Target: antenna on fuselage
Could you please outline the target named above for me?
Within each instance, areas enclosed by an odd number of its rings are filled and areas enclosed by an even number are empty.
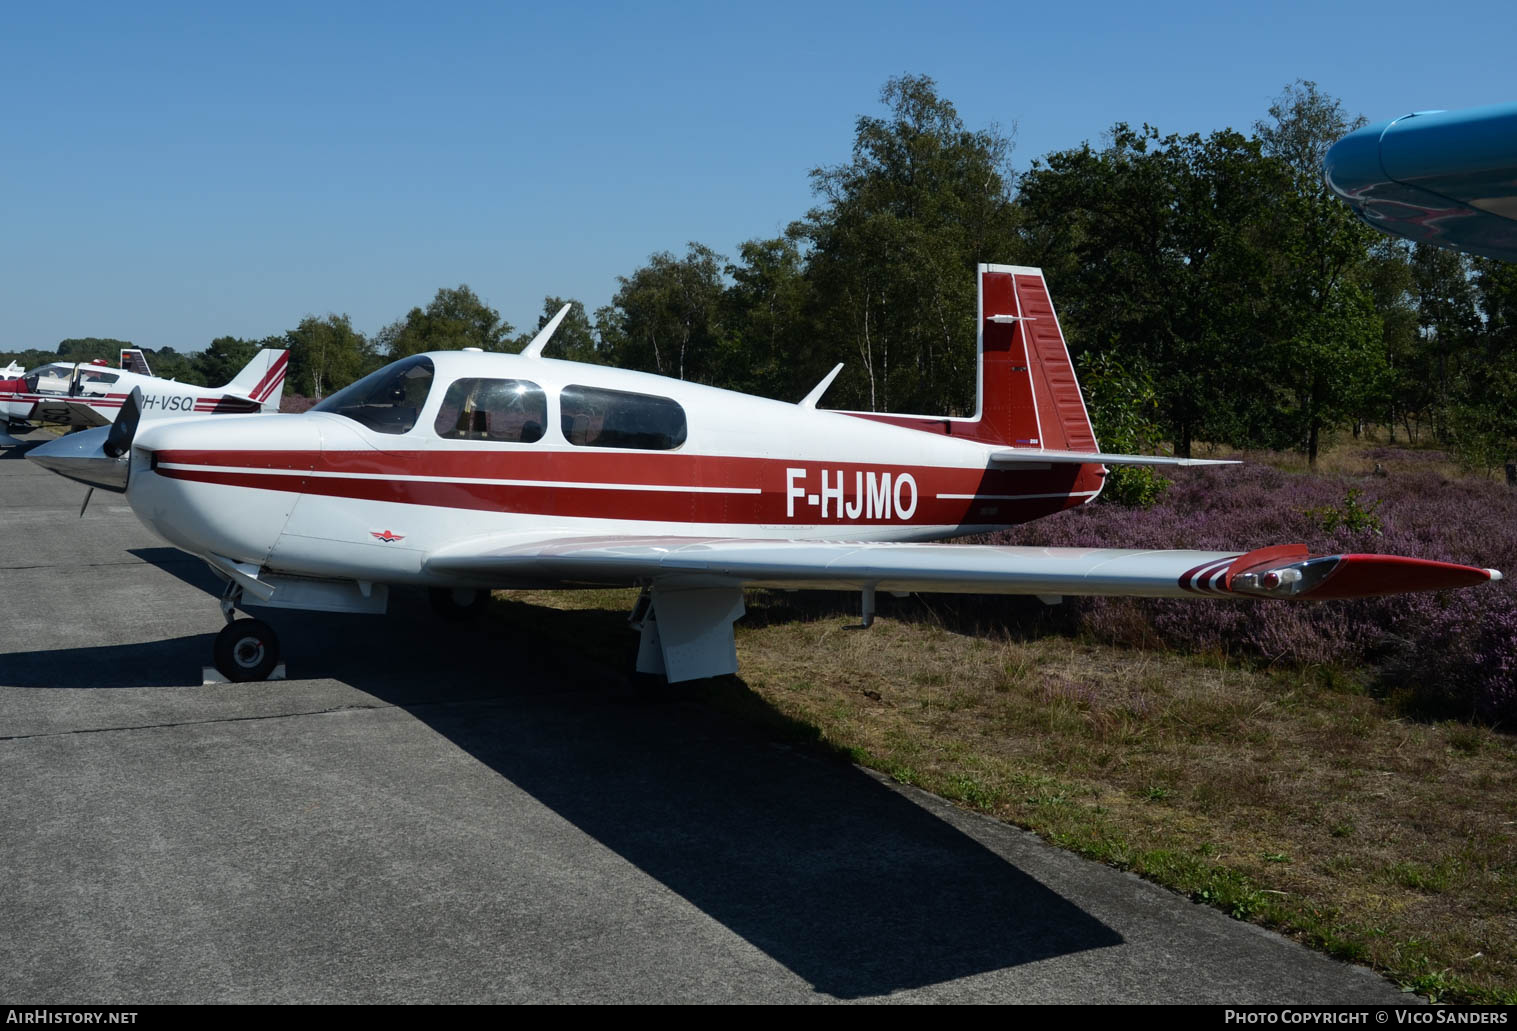
[[[546,345],[571,308],[571,304],[565,304],[557,313],[534,337],[520,353],[522,357],[539,358],[543,349]]]
[[[802,400],[797,403],[798,407],[814,409],[823,395],[844,366],[844,363],[838,363]]]

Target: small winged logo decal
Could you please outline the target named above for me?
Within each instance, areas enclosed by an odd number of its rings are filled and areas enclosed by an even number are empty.
[[[390,530],[386,529],[382,531],[370,531],[372,536],[377,539],[387,543],[391,543],[405,539],[404,535],[395,534]]]

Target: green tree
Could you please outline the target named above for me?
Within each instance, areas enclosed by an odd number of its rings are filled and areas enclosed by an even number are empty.
[[[193,355],[181,354],[171,347],[155,349],[143,349],[153,374],[158,377],[183,383],[206,385],[196,369]]]
[[[1489,471],[1517,457],[1517,265],[1477,257],[1473,262],[1473,275],[1469,281],[1477,297],[1482,321],[1470,332],[1451,391],[1453,397],[1449,414],[1448,437],[1457,455],[1466,466]]]
[[[596,314],[602,345],[614,365],[712,384],[719,376],[722,337],[723,257],[703,245],[692,241],[684,259],[667,252],[656,253],[629,277],[618,277],[620,286],[610,305]]]
[[[120,349],[135,347],[132,342],[110,338],[91,338],[68,338],[60,342],[57,349],[58,358],[73,362],[89,362],[98,359],[104,359],[114,366],[118,362]]]
[[[402,319],[384,328],[376,337],[376,344],[392,359],[429,351],[461,349],[467,347],[477,347],[487,351],[507,351],[511,349],[511,325],[502,320],[498,312],[488,306],[466,284],[454,288],[440,288],[432,301],[424,308],[414,308]]]
[[[1009,185],[1011,139],[994,128],[971,132],[928,76],[905,76],[888,80],[880,94],[889,116],[858,118],[851,160],[839,165],[811,171],[813,191],[822,199],[796,230],[810,247],[806,269],[816,316],[818,365],[847,360],[850,364],[834,390],[843,403],[875,410],[968,412],[974,401],[976,263],[1011,259],[1017,242]]]
[[[264,343],[224,335],[215,339],[192,359],[193,365],[203,384],[219,387],[229,382],[254,356]],[[282,338],[270,338],[274,341],[271,346],[283,348],[284,344]]]
[[[294,329],[285,334],[285,343],[289,350],[289,382],[294,392],[308,396],[321,397],[352,382],[363,374],[371,349],[369,341],[353,328],[348,315],[329,314],[324,317],[308,316]]]
[[[1470,257],[1461,253],[1426,244],[1417,244],[1412,252],[1412,276],[1417,315],[1419,363],[1430,393],[1434,432],[1441,437],[1446,437],[1446,418],[1456,399],[1463,364],[1476,357],[1468,354],[1475,346],[1480,323]]]
[[[1095,432],[1103,450],[1114,453],[1137,454],[1149,453],[1158,442],[1161,430],[1156,420],[1159,407],[1158,394],[1151,376],[1142,364],[1125,367],[1110,353],[1098,355],[1084,351],[1077,360],[1080,382]],[[1101,500],[1140,508],[1152,506],[1167,488],[1168,482],[1151,467],[1118,466],[1109,469],[1101,495]]]
[[[1147,369],[1156,388],[1160,420],[1179,454],[1189,456],[1193,441],[1207,437],[1244,443],[1260,435],[1272,409],[1264,358],[1279,331],[1279,317],[1271,311],[1273,274],[1270,259],[1278,200],[1290,187],[1281,164],[1262,157],[1258,143],[1231,130],[1182,136],[1118,124],[1102,151],[1085,146],[1049,155],[1023,177],[1019,195],[1025,251],[1030,263],[1041,264],[1058,293],[1061,318],[1073,350],[1113,356],[1118,368]]]
[[[1349,118],[1340,101],[1322,94],[1311,81],[1297,80],[1269,107],[1269,118],[1254,125],[1264,154],[1279,161],[1290,173],[1294,187],[1278,206],[1273,298],[1277,314],[1289,328],[1275,350],[1275,374],[1282,387],[1281,425],[1287,440],[1316,463],[1324,430],[1356,414],[1385,368],[1384,327],[1365,287],[1375,235],[1327,190],[1321,175],[1321,157],[1332,143],[1364,123],[1363,117]]]
[[[1362,281],[1382,322],[1384,355],[1381,378],[1365,392],[1354,416],[1356,435],[1363,422],[1383,422],[1394,444],[1398,424],[1406,424],[1409,439],[1413,439],[1411,413],[1422,411],[1426,405],[1427,380],[1419,373],[1417,311],[1412,295],[1411,244],[1388,236],[1383,236],[1372,244]]]
[[[724,298],[724,322],[727,333],[722,385],[738,390],[793,401],[804,395],[830,366],[812,345],[815,336],[811,282],[806,275],[806,264],[795,238],[784,236],[767,240],[752,240],[740,245],[740,263],[725,266],[731,281]]]

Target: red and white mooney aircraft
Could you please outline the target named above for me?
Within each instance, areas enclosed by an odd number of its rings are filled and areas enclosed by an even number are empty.
[[[264,678],[278,661],[278,639],[266,623],[233,617],[239,606],[382,613],[390,584],[427,585],[444,606],[482,603],[489,588],[637,585],[645,589],[634,614],[642,633],[637,669],[678,681],[736,672],[732,623],[743,614],[743,587],[857,589],[868,626],[877,590],[1006,593],[1051,597],[1078,594],[1319,599],[1462,587],[1500,578],[1494,570],[1385,555],[1310,556],[1300,544],[1230,552],[1000,547],[917,543],[1007,527],[1092,501],[1110,465],[1211,462],[1100,453],[1040,269],[983,264],[980,269],[978,414],[967,419],[824,411],[815,406],[837,370],[794,405],[645,374],[548,359],[541,354],[563,311],[519,354],[444,352],[404,357],[298,415],[138,424],[131,402],[112,428],[66,437],[29,452],[28,458],[85,483],[123,492],[142,521],[169,542],[201,557],[228,583],[221,605],[229,623],[216,642],[216,665],[232,680]]]
[[[228,383],[220,388],[204,387],[153,377],[141,350],[122,350],[122,368],[114,369],[103,361],[82,363],[54,362],[19,375],[7,368],[8,376],[0,376],[0,414],[6,421],[5,429],[12,433],[30,430],[33,422],[57,423],[82,428],[107,426],[113,422],[134,389],[140,389],[139,413],[145,418],[213,414],[243,414],[278,411],[288,360],[287,350],[263,349]]]

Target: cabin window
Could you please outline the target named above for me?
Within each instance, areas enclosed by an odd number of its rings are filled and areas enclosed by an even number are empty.
[[[311,410],[329,412],[350,418],[375,431],[388,434],[404,434],[415,425],[418,414],[425,403],[434,377],[434,365],[428,357],[417,355],[391,364],[361,379],[319,403]]]
[[[80,370],[78,380],[79,391],[87,393],[107,393],[107,385],[116,383],[120,377],[117,373],[103,372],[85,368]]]
[[[563,434],[572,445],[649,450],[672,450],[683,444],[687,435],[686,413],[677,402],[670,398],[570,384],[560,394],[561,422]]]
[[[544,434],[547,420],[546,394],[537,383],[521,380],[465,378],[455,381],[447,391],[434,424],[436,434],[446,439],[485,440],[497,442],[530,443],[540,440]]]

